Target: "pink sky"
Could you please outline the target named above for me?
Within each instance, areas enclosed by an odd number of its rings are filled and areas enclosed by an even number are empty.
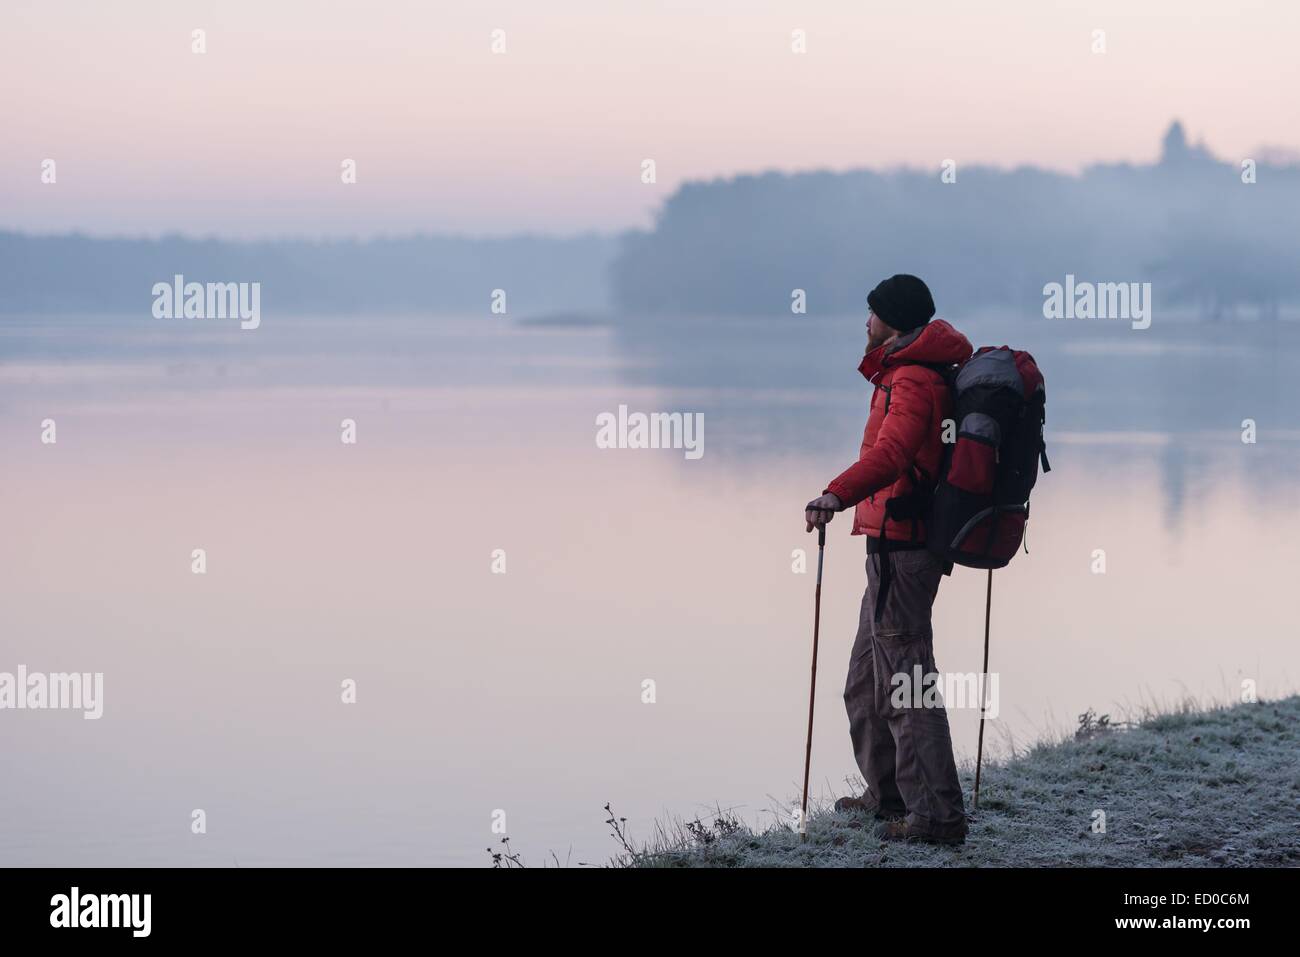
[[[0,229],[101,234],[359,235],[421,231],[491,235],[523,231],[567,233],[648,225],[658,204],[685,180],[763,171],[985,163],[1076,170],[1093,161],[1151,161],[1172,117],[1226,159],[1252,156],[1262,144],[1300,148],[1295,96],[1300,87],[1300,5],[1252,0],[1119,0],[1086,4],[1032,0],[884,3],[747,0],[632,2],[336,2],[8,0],[0,7]],[[358,183],[342,185],[339,164],[356,159]],[[659,182],[642,184],[640,163],[654,158]],[[207,53],[191,53],[191,30],[207,32]],[[57,162],[57,184],[40,183],[44,159]],[[807,31],[807,54],[790,52],[795,28]],[[491,32],[505,30],[507,53],[491,53]],[[1105,29],[1107,53],[1091,52],[1093,29]]]

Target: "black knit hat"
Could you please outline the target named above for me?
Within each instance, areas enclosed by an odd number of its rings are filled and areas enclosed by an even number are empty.
[[[868,295],[868,303],[871,310],[890,327],[904,333],[922,327],[934,316],[936,309],[929,289],[921,279],[908,274],[897,274],[878,284]]]

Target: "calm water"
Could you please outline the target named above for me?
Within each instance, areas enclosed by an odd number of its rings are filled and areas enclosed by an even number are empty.
[[[0,486],[5,518],[0,544],[0,670],[104,672],[104,718],[92,722],[71,711],[0,711],[0,864],[487,864],[494,811],[504,810],[512,845],[534,866],[553,850],[561,861],[604,861],[615,849],[602,822],[607,800],[642,838],[654,819],[731,806],[758,822],[786,812],[801,777],[813,579],[791,571],[793,549],[808,548],[800,507],[857,454],[868,389],[857,373],[862,320],[632,322],[616,328],[541,329],[492,320],[267,317],[259,330],[114,316],[4,322],[0,329]],[[1300,656],[1292,614],[1300,535],[1300,325],[1157,323],[1143,333],[1112,324],[954,320],[974,341],[1031,347],[1048,376],[1050,473],[1036,491],[1027,555],[995,577],[992,669],[998,673],[1000,714],[990,738],[999,750],[1072,728],[1077,715],[1182,699],[1235,697],[1245,677],[1266,696],[1296,691]],[[862,547],[843,516],[830,525],[813,775],[830,796],[853,770],[839,694],[864,580]],[[705,456],[689,462],[679,450],[598,450],[594,417],[623,403],[635,411],[703,411]],[[936,657],[945,671],[979,670],[984,577],[961,569],[942,586],[936,609]],[[978,711],[951,712],[958,752],[973,756]],[[207,549],[207,575],[190,573],[192,549]],[[358,443],[340,442],[341,419],[356,419]],[[207,834],[190,834],[192,809],[207,812]],[[44,418],[57,421],[57,444],[40,443]],[[1257,421],[1258,443],[1240,441],[1244,418]],[[356,681],[357,703],[339,701],[344,679]],[[495,549],[505,550],[506,574],[491,573]],[[655,681],[656,703],[641,703],[644,680]],[[1106,551],[1106,574],[1092,573],[1096,548]]]

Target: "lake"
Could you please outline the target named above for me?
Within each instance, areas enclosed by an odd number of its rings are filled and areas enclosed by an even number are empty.
[[[0,323],[0,489],[6,512],[0,547],[0,671],[103,673],[103,717],[58,710],[0,710],[0,863],[8,865],[486,865],[499,820],[528,864],[602,862],[617,850],[604,823],[606,801],[642,840],[656,821],[730,807],[757,823],[787,818],[802,777],[814,574],[796,571],[800,548],[815,568],[815,537],[803,534],[802,505],[856,457],[870,388],[856,371],[864,339],[862,317],[694,320],[625,317],[608,326],[532,326],[501,317],[283,317],[265,309],[259,330],[213,321],[158,320],[142,315],[7,319]],[[1028,552],[994,577],[991,670],[998,675],[998,713],[985,738],[995,755],[1072,729],[1086,708],[1115,716],[1185,700],[1238,700],[1248,680],[1263,698],[1297,691],[1300,652],[1288,596],[1300,561],[1300,323],[1160,321],[1143,331],[1117,323],[980,316],[950,320],[976,342],[1031,349],[1047,377],[1050,472],[1035,489]],[[821,797],[842,793],[853,766],[840,694],[864,582],[864,547],[842,515],[828,527],[813,773]],[[980,671],[985,575],[960,568],[942,586],[935,610],[936,660],[946,672]],[[597,448],[597,415],[628,410],[703,414],[702,451]],[[949,712],[958,756],[974,758],[978,708]],[[205,550],[206,573],[192,572],[194,549]],[[203,810],[207,833],[191,833],[194,810]],[[42,443],[44,420],[54,420],[57,442]],[[355,422],[355,444],[341,441],[344,419]]]

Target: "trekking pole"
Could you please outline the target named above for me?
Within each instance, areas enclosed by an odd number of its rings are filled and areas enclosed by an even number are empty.
[[[974,789],[973,808],[977,810],[980,784],[980,774],[982,762],[982,745],[984,732],[985,708],[988,678],[989,640],[991,604],[992,569],[989,568],[987,581],[983,668],[981,678],[981,709],[977,751],[977,765]]]
[[[826,530],[824,524],[819,527],[817,575],[816,577],[814,627],[807,738],[805,758],[805,767],[800,824],[801,841],[807,842],[807,815],[809,780],[813,729],[819,629],[821,587]]]

